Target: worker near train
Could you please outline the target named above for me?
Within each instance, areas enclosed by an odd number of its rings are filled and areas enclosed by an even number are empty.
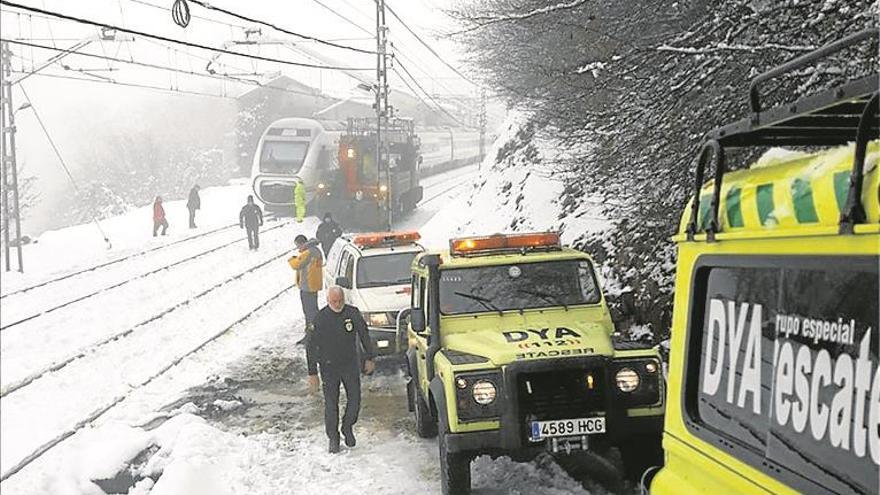
[[[297,177],[294,189],[294,197],[295,219],[297,223],[301,223],[305,217],[306,211],[306,191],[303,179],[298,177]]]
[[[320,377],[323,384],[323,393],[325,405],[325,430],[329,440],[329,453],[338,453],[340,448],[339,407],[340,383],[345,389],[347,401],[342,421],[341,430],[346,446],[353,447],[357,444],[353,432],[353,427],[358,418],[361,398],[360,379],[361,371],[358,344],[362,347],[362,355],[366,360],[363,368],[365,373],[371,374],[374,370],[372,345],[367,326],[358,308],[345,304],[344,292],[338,285],[328,289],[327,298],[328,305],[319,311],[315,319],[315,327],[308,345],[315,360],[308,364],[309,383],[315,389],[318,384],[318,368],[320,364]]]
[[[167,234],[167,230],[169,225],[166,219],[166,216],[161,197],[157,196],[154,201],[153,206],[153,236],[156,237],[158,232],[159,227],[162,227],[162,234],[163,236]]]
[[[242,208],[240,212],[240,227],[246,229],[249,249],[254,250],[259,249],[259,227],[263,225],[263,217],[261,208],[255,204],[253,195],[247,196],[247,202]]]
[[[189,228],[192,229],[196,228],[195,221],[195,212],[200,209],[200,205],[201,205],[199,192],[201,187],[197,184],[192,187],[189,193],[188,199],[186,204],[189,214]]]
[[[314,364],[314,358],[309,350],[308,343],[313,330],[315,317],[319,310],[317,300],[318,292],[323,288],[323,276],[322,272],[323,256],[316,239],[309,240],[303,235],[297,235],[294,242],[298,251],[297,255],[290,258],[287,263],[296,271],[296,283],[299,288],[302,307],[305,320],[305,337],[297,343],[305,343],[307,347],[307,362]]]
[[[336,239],[342,235],[342,230],[338,223],[333,219],[331,213],[326,212],[321,223],[318,227],[316,233],[316,237],[320,242],[324,255],[326,256]]]

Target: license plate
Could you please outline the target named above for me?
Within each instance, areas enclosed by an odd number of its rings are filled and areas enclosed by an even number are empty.
[[[389,347],[389,341],[385,340],[379,340],[381,341],[377,341],[377,347],[380,348],[385,348]]]
[[[530,437],[532,441],[539,441],[546,438],[605,433],[605,417],[588,417],[590,418],[567,419],[543,421],[532,421]]]

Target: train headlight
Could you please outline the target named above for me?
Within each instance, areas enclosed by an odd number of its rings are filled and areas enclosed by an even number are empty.
[[[386,193],[388,189],[387,186],[388,185],[381,185],[379,189],[380,192],[382,193]]]
[[[639,386],[640,380],[639,374],[634,369],[627,367],[623,367],[616,374],[616,384],[618,389],[623,392],[628,393],[634,391]]]
[[[351,147],[347,149],[347,158],[351,159],[355,158],[355,152],[354,148],[351,148]]]
[[[494,402],[496,398],[497,392],[495,384],[488,380],[479,380],[473,385],[472,392],[474,401],[483,406],[488,405]]]

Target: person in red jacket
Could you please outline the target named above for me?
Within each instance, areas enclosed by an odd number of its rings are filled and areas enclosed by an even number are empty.
[[[156,238],[159,227],[162,226],[162,236],[166,235],[168,227],[169,226],[167,221],[164,209],[162,205],[162,197],[157,196],[153,205],[153,221],[154,225],[153,230],[153,236]]]

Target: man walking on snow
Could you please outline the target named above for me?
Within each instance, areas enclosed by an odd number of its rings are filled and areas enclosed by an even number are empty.
[[[333,220],[331,213],[327,212],[324,215],[322,223],[318,227],[316,233],[316,237],[321,244],[322,249],[325,256],[328,254],[331,247],[337,238],[342,235],[342,230],[338,223]]]
[[[317,294],[323,287],[323,276],[322,272],[323,256],[316,240],[308,240],[304,235],[297,235],[294,241],[299,252],[297,256],[291,257],[288,261],[289,265],[296,271],[296,283],[300,290],[300,296],[306,324],[306,335],[298,344],[305,343],[308,347],[308,340],[312,332],[315,317],[318,312]],[[313,363],[314,359],[307,346],[307,363]]]
[[[374,370],[372,343],[368,333],[367,326],[358,308],[346,304],[343,290],[337,286],[329,288],[327,295],[328,305],[319,311],[315,319],[315,327],[308,343],[314,357],[308,368],[310,386],[317,387],[319,364],[325,404],[325,430],[329,440],[329,453],[338,453],[340,448],[339,407],[340,383],[345,389],[347,401],[343,417],[341,430],[346,446],[353,447],[357,444],[352,429],[358,419],[361,395],[360,384],[360,361],[357,348],[359,341],[366,361],[364,363],[364,372],[371,375]]]
[[[195,212],[200,209],[200,197],[199,193],[200,187],[197,183],[189,192],[188,200],[186,206],[189,212],[189,228],[192,229],[196,228],[195,221]]]
[[[249,249],[256,250],[259,248],[259,227],[263,225],[263,218],[261,208],[255,204],[253,196],[249,195],[247,198],[247,202],[240,211],[240,227],[246,229]]]

